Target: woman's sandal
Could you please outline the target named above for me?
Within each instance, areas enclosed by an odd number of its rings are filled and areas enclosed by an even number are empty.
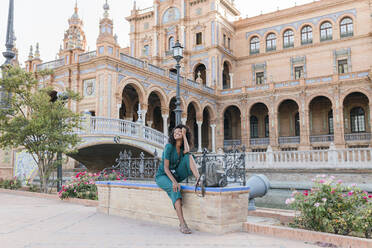
[[[188,227],[186,223],[185,222],[182,226],[180,223],[179,228],[180,232],[184,234],[191,234],[192,232]]]

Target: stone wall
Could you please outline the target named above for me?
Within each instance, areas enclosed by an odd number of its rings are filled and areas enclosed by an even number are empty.
[[[199,197],[193,190],[193,186],[182,185],[183,209],[185,219],[190,228],[201,231],[216,233],[224,233],[242,230],[242,225],[246,220],[248,212],[249,187],[207,188],[205,197]],[[99,212],[107,214],[155,222],[174,226],[178,226],[178,221],[176,213],[169,198],[166,193],[159,188],[153,183],[144,183],[122,182],[118,183],[112,182],[98,182],[99,205],[97,209]]]

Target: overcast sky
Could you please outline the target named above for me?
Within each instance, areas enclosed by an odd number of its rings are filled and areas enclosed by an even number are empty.
[[[14,0],[15,4],[15,34],[17,39],[16,44],[19,51],[20,63],[23,65],[28,56],[30,44],[35,47],[36,42],[40,42],[40,49],[41,57],[44,62],[54,60],[57,53],[62,42],[64,32],[68,27],[68,19],[73,13],[75,0]],[[106,0],[78,0],[79,14],[84,23],[84,29],[90,50],[95,50],[95,45],[98,32],[98,23],[103,14],[103,5]],[[235,0],[236,5],[244,17],[248,15],[250,17],[258,15],[262,12],[265,13],[275,11],[277,8],[282,9],[299,5],[315,1],[313,0],[261,0],[257,1],[249,0]],[[110,7],[110,16],[114,22],[114,31],[118,36],[118,40],[121,47],[125,47],[129,44],[128,39],[129,26],[125,18],[129,15],[133,5],[133,0],[108,0]],[[0,0],[0,51],[5,51],[5,38],[9,0]],[[137,7],[143,8],[152,6],[154,0],[137,0]],[[3,56],[0,56],[0,65],[4,60]]]

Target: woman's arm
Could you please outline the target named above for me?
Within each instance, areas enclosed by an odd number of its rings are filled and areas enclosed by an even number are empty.
[[[190,150],[190,149],[187,138],[186,133],[186,129],[184,128],[182,128],[183,143],[184,147],[184,154],[188,153]]]
[[[169,169],[169,161],[168,159],[164,159],[164,171],[170,180],[172,181],[173,185],[173,191],[176,192],[179,190],[180,190],[180,186],[173,176]]]

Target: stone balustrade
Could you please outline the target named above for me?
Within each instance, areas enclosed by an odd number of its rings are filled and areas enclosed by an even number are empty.
[[[80,135],[103,135],[124,136],[134,138],[162,147],[168,142],[168,137],[162,133],[156,130],[149,127],[145,126],[141,123],[118,119],[107,118],[101,117],[84,117],[83,123],[83,130],[75,131]]]
[[[39,71],[47,69],[54,69],[65,65],[64,58],[63,58],[56,60],[52,61],[37,65],[37,71]]]
[[[272,151],[270,147],[267,152],[250,152],[246,153],[246,169],[253,169],[267,168],[276,169],[330,169],[328,168],[337,169],[372,169],[372,148],[344,149],[336,149],[332,148],[328,150],[293,151]]]
[[[89,61],[94,58],[97,57],[97,53],[96,51],[92,51],[92,52],[83,53],[79,55],[79,63],[81,63]]]

